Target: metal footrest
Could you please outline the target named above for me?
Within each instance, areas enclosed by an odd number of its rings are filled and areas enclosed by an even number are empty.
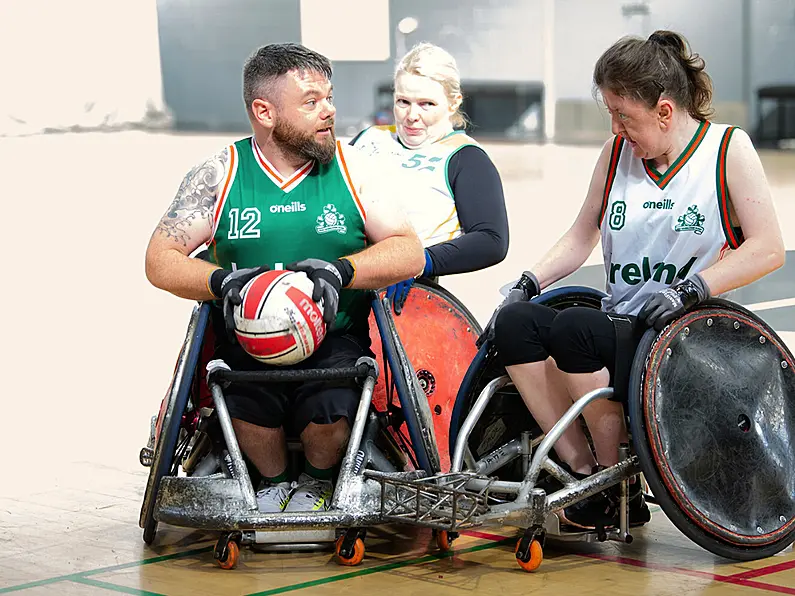
[[[392,474],[374,473],[368,470],[364,473],[381,484],[381,516],[384,520],[417,525],[450,531],[457,531],[479,525],[478,517],[489,511],[488,494],[492,479],[469,472],[440,474],[431,477],[414,479],[405,479]],[[464,488],[466,484],[475,478],[486,481],[482,488],[476,492]]]

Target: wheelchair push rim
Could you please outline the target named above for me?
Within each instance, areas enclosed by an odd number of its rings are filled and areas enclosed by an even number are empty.
[[[211,307],[209,301],[195,307],[192,313],[185,340],[179,355],[175,372],[166,401],[162,406],[163,416],[159,422],[159,433],[156,438],[152,463],[145,490],[139,521],[145,543],[150,544],[154,541],[157,529],[157,521],[154,514],[155,507],[162,478],[172,473],[183,414],[187,406],[194,377],[198,364]]]

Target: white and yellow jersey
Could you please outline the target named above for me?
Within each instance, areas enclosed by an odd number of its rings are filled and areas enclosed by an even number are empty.
[[[731,137],[736,128],[704,121],[699,127],[690,143],[675,162],[662,174],[647,161],[636,157],[620,136],[613,143],[599,221],[607,280],[607,296],[602,303],[603,310],[620,314],[636,315],[644,305],[649,295],[706,269],[742,243],[741,231],[733,227],[730,221],[730,206],[726,175],[726,154]]]
[[[448,164],[453,155],[465,146],[478,146],[477,142],[462,131],[455,131],[428,145],[415,149],[406,148],[400,141],[394,126],[374,126],[365,130],[354,139],[353,146],[366,154],[380,158],[380,164],[385,176],[394,176],[396,184],[402,186],[403,207],[425,247],[454,239],[463,233],[458,219],[453,192],[448,179]]]

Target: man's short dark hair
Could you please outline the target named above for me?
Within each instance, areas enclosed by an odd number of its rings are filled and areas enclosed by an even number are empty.
[[[261,47],[247,59],[243,72],[243,96],[246,109],[250,111],[253,100],[259,98],[267,98],[272,83],[279,77],[291,71],[296,70],[300,72],[313,71],[322,74],[331,80],[332,68],[330,61],[324,56],[301,45],[292,43],[282,44],[271,44]]]

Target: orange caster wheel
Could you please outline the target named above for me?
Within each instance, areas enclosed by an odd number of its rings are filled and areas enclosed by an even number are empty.
[[[516,543],[515,553],[518,564],[524,570],[528,572],[532,572],[536,571],[543,561],[543,549],[541,543],[537,540],[534,539],[530,542],[526,552],[523,557],[519,551],[520,547],[525,539],[521,539]]]
[[[453,540],[457,537],[457,533],[452,533],[445,530],[435,530],[434,535],[437,547],[440,552],[444,553],[450,551],[452,547]]]
[[[218,558],[218,563],[221,568],[227,570],[235,568],[239,559],[239,547],[236,541],[229,541],[226,548],[225,558],[223,555]]]
[[[355,566],[360,564],[364,558],[365,548],[363,540],[357,537],[353,543],[346,549],[344,544],[346,537],[343,535],[338,538],[335,544],[335,552],[338,564],[346,566]]]

